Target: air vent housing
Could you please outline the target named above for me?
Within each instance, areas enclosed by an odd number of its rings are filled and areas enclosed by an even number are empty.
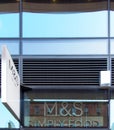
[[[111,87],[111,72],[109,71],[100,71],[100,87],[103,88],[107,88]]]
[[[107,66],[107,61],[106,59],[96,58],[95,59],[89,58],[74,59],[54,58],[56,59],[50,58],[46,58],[48,59],[24,59],[23,62],[23,82],[27,85],[76,85],[80,86],[83,85],[85,86],[90,85],[95,85],[99,86],[99,72],[103,70],[106,70]]]

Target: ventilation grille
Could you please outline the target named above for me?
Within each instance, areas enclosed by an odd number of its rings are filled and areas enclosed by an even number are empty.
[[[112,85],[114,85],[114,59],[112,59]]]
[[[38,59],[24,59],[23,64],[23,82],[28,85],[99,85],[99,72],[102,70],[106,70],[107,66],[107,60],[105,59]]]

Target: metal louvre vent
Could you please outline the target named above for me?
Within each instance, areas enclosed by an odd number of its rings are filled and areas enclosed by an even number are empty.
[[[114,59],[112,59],[112,85],[114,85]]]
[[[99,85],[99,72],[102,70],[106,70],[107,66],[107,61],[108,60],[99,58],[95,59],[89,59],[85,58],[87,59],[24,59],[23,62],[23,82],[28,85]]]

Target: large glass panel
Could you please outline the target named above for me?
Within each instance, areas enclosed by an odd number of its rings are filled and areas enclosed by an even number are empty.
[[[11,114],[3,105],[1,102],[1,98],[0,100],[0,128],[19,128],[19,123]]]
[[[111,11],[111,24],[110,29],[111,33],[111,37],[114,37],[114,11]]]
[[[114,39],[111,39],[111,54],[114,54]]]
[[[110,21],[111,24],[110,29],[111,33],[111,37],[114,37],[114,28],[113,30],[114,26],[114,0],[111,0],[111,7],[110,16],[111,18],[110,19],[111,23]]]
[[[85,39],[81,40],[73,39],[40,39],[38,40],[24,40],[23,43],[23,54],[26,55],[66,55],[85,54],[89,55],[87,54],[107,54],[107,45],[108,41],[104,39],[101,40],[100,38],[99,40],[95,39],[89,40]]]
[[[99,0],[92,0],[86,1],[82,0],[78,1],[74,0],[68,1],[59,1],[54,0],[50,1],[51,0],[43,1],[34,1],[24,0],[23,5],[23,10],[25,11],[23,14],[23,37],[71,37],[107,37],[108,33],[107,14],[107,0],[97,1]]]
[[[0,3],[0,37],[19,37],[19,12],[18,14],[19,10],[19,1],[15,1],[11,0],[7,1],[5,0],[1,0]]]
[[[114,130],[114,90],[111,90],[111,95],[110,108],[110,129],[113,130]]]
[[[1,49],[2,45],[6,45],[10,53],[11,54],[15,55],[19,55],[19,41],[17,40],[0,40],[0,55],[1,53]]]
[[[71,128],[82,127],[86,128],[87,127],[108,127],[108,101],[106,95],[106,91],[87,91],[83,92],[81,89],[81,91],[71,90],[73,91],[67,90],[58,90],[60,91],[54,90],[49,90],[45,91],[45,90],[40,91],[35,90],[27,92],[24,95],[24,126],[27,127],[67,127]]]

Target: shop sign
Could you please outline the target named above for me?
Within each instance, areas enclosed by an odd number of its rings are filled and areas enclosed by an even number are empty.
[[[13,115],[16,119],[20,120],[20,78],[13,61],[11,56],[6,46],[4,44],[2,47],[2,52],[1,63],[2,61],[1,70],[1,100],[2,102]]]
[[[103,119],[104,114],[106,114],[107,108],[104,104],[100,103],[98,106],[98,102],[91,103],[83,102],[40,102],[38,103],[31,103],[30,106],[30,112],[28,116],[25,116],[25,120],[26,124],[28,122],[27,126],[34,127],[102,127],[104,124]],[[101,115],[101,112],[102,106],[104,110]]]

